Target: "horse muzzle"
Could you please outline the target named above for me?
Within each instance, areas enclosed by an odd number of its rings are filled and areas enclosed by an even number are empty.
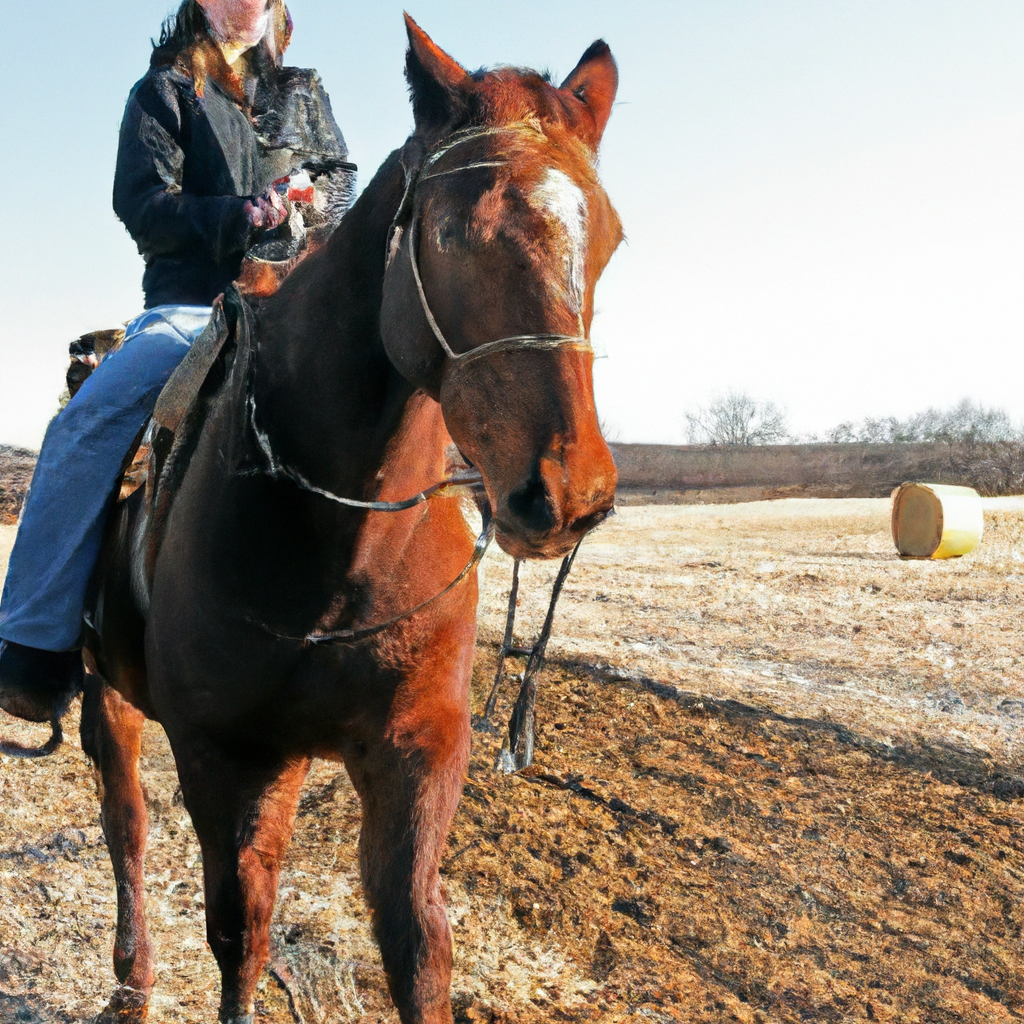
[[[444,375],[440,396],[446,427],[465,457],[480,471],[494,517],[495,537],[502,549],[515,558],[553,558],[565,556],[587,532],[607,517],[614,504],[617,473],[610,450],[601,433],[593,398],[592,351],[571,342],[506,350],[498,348],[462,364],[451,364]]]
[[[524,477],[512,487],[491,497],[495,515],[495,537],[502,549],[515,558],[551,559],[564,556],[588,533],[607,518],[614,506],[616,475],[614,465],[606,446],[602,444],[606,458],[590,459],[585,470],[575,472],[556,459],[545,457],[538,459]]]

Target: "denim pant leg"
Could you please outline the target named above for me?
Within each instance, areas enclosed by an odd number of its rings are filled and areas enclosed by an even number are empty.
[[[105,358],[47,430],[11,554],[0,609],[0,638],[28,646],[53,651],[71,650],[79,644],[86,590],[100,549],[106,517],[122,463],[130,445],[151,414],[163,386],[183,358],[198,332],[179,330],[158,315],[127,340],[121,349]]]

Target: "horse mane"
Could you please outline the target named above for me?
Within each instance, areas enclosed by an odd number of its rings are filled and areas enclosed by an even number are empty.
[[[509,65],[496,65],[489,67],[482,67],[470,73],[470,78],[476,82],[482,82],[488,75],[505,73],[522,78],[539,78],[543,83],[554,84],[553,73],[548,69],[539,70],[523,66]]]

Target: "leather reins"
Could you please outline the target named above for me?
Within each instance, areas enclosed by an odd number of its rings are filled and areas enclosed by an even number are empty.
[[[415,187],[423,181],[479,168],[504,166],[508,160],[477,161],[430,173],[435,164],[455,147],[485,136],[531,130],[525,124],[504,127],[472,129],[453,134],[437,146],[411,174],[405,167],[405,190],[388,235],[385,272],[389,272],[406,233],[410,265],[423,314],[450,365],[461,367],[499,352],[530,349],[548,351],[566,347],[592,351],[587,337],[544,333],[511,336],[487,342],[464,352],[456,352],[447,340],[431,308],[420,272],[418,248],[420,216],[415,206]],[[583,538],[562,562],[553,587],[548,610],[539,639],[530,649],[514,648],[513,638],[520,560],[515,561],[504,639],[499,656],[496,676],[483,718],[484,728],[493,728],[489,723],[505,673],[505,659],[510,655],[527,656],[527,665],[495,769],[508,775],[529,766],[533,761],[537,678],[543,665],[558,600]],[[426,501],[451,488],[463,486],[478,490],[483,479],[476,469],[456,474],[408,499],[395,502],[370,502],[347,498],[314,485],[299,472],[276,459],[268,438],[256,425],[254,395],[250,392],[250,423],[267,460],[269,475],[288,478],[301,488],[342,505],[374,511],[399,512]],[[255,623],[279,639],[310,646],[352,644],[371,637],[417,613],[454,590],[481,561],[493,537],[492,511],[483,499],[483,525],[469,562],[452,582],[434,596],[386,620],[370,626],[307,633],[304,637],[283,636],[262,623]]]

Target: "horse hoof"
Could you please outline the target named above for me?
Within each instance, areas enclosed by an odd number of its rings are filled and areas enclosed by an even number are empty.
[[[90,1024],[141,1024],[147,1019],[149,993],[123,985],[116,989],[106,1007],[92,1020]]]
[[[90,1024],[142,1024],[147,1019],[148,1008],[144,1007],[140,1009],[116,1008],[108,1004],[101,1013],[91,1019]]]

